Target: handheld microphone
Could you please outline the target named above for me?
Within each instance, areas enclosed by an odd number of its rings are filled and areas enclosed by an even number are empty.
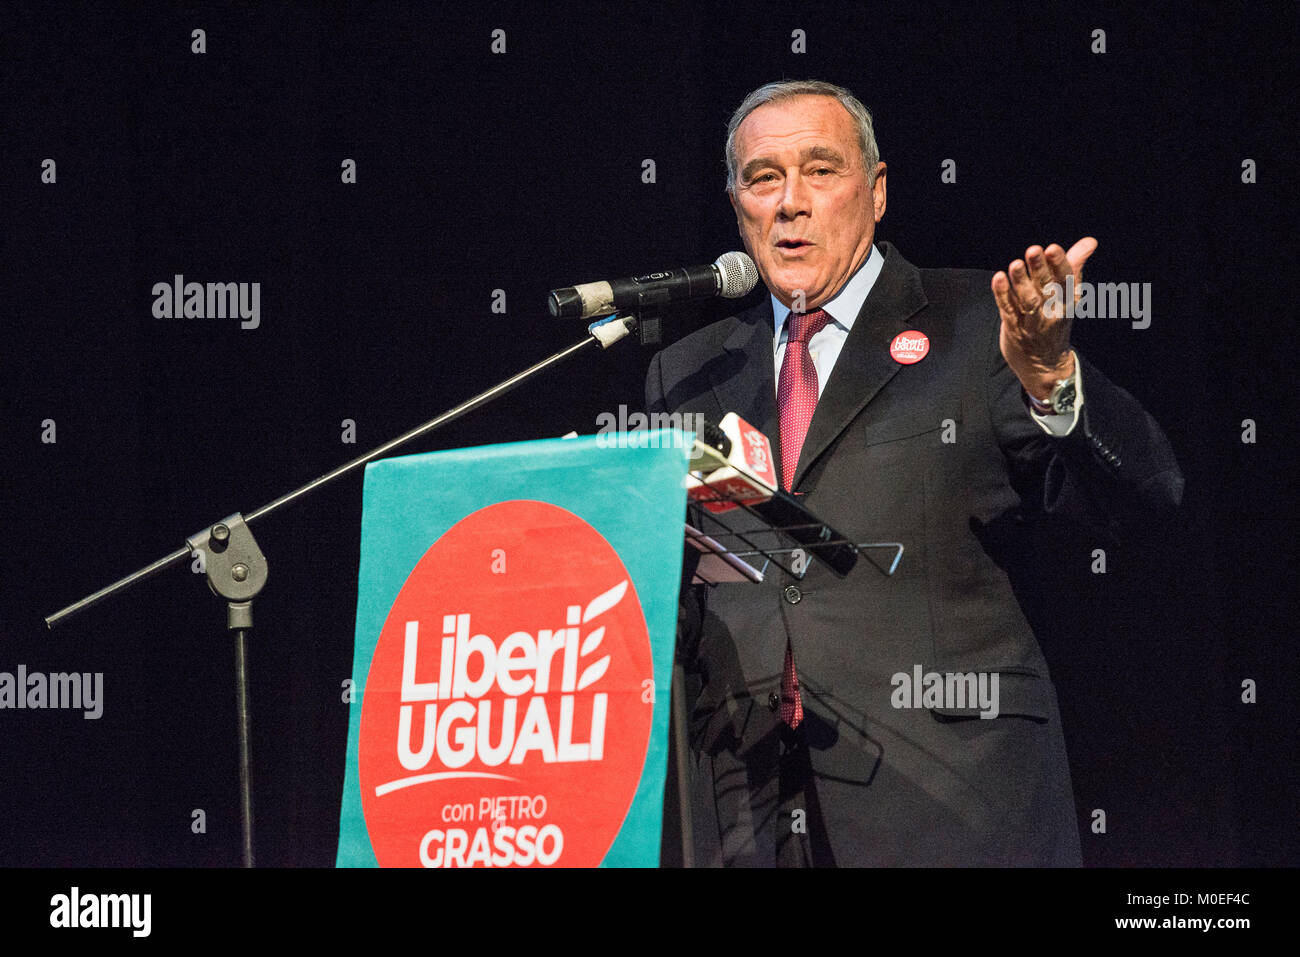
[[[770,498],[777,490],[777,477],[769,440],[764,434],[731,411],[716,426],[706,421],[693,450],[687,482],[688,498],[711,512],[720,513],[736,508],[741,504],[753,505]]]
[[[763,433],[733,413],[728,413],[716,427],[706,422],[694,446],[687,482],[688,500],[712,513],[721,513],[743,505],[819,559],[838,576],[843,577],[856,565],[858,548],[811,512],[794,496],[779,487],[770,441]]]
[[[759,278],[757,268],[749,256],[741,252],[728,252],[719,257],[713,264],[651,273],[633,278],[594,282],[553,290],[549,294],[548,308],[552,316],[559,318],[591,318],[652,304],[661,305],[671,302],[717,296],[733,299],[745,296],[755,287]]]

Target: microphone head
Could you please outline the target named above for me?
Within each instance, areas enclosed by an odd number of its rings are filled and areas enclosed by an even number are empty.
[[[701,442],[717,451],[725,458],[731,454],[732,440],[720,426],[701,418],[702,426],[697,436]]]
[[[759,274],[753,260],[743,252],[734,251],[725,253],[714,262],[720,277],[719,295],[724,298],[734,299],[743,297],[753,290],[759,281]]]

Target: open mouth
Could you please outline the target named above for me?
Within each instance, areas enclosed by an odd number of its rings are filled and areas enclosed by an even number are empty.
[[[793,250],[798,250],[811,247],[812,243],[797,239],[784,239],[777,242],[777,247],[782,249]]]

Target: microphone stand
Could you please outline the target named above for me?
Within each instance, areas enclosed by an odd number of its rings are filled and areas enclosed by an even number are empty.
[[[235,635],[235,668],[241,832],[241,859],[243,867],[254,867],[252,773],[247,666],[247,644],[252,625],[252,602],[267,581],[268,565],[248,526],[278,509],[447,424],[504,395],[537,374],[561,362],[594,343],[606,348],[637,329],[637,315],[614,315],[591,324],[588,336],[420,425],[259,508],[245,516],[237,512],[186,538],[185,546],[44,618],[49,630],[82,611],[196,555],[200,555],[211,592],[227,601],[227,630]]]

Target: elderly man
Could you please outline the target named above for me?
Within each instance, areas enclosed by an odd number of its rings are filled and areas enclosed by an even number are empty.
[[[1069,347],[1070,322],[1059,298],[1069,276],[1076,287],[1096,240],[1030,248],[1004,272],[918,269],[873,234],[886,209],[886,164],[880,162],[869,113],[847,90],[812,81],[772,83],[749,94],[731,119],[727,141],[728,191],[742,237],[771,295],[755,308],[702,329],[655,355],[646,382],[650,411],[694,412],[715,420],[733,410],[773,438],[782,482],[818,516],[857,541],[901,541],[908,550],[891,578],[864,561],[843,580],[815,562],[800,581],[772,572],[761,586],[735,584],[685,590],[679,653],[686,665],[692,751],[693,839],[700,862],[714,865],[1079,864],[1078,828],[1055,692],[1020,597],[1051,554],[1040,548],[1043,525],[1065,522],[1110,533],[1132,518],[1168,512],[1180,501],[1183,481],[1166,439],[1135,400]],[[981,689],[978,700],[954,700],[956,688]]]

